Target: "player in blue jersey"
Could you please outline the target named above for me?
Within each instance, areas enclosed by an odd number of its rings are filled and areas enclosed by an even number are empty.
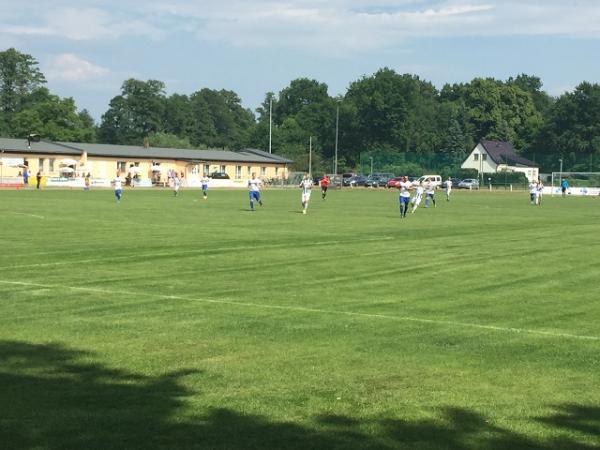
[[[249,195],[250,207],[251,211],[254,211],[254,201],[257,201],[261,207],[263,205],[260,194],[260,188],[262,184],[261,180],[257,178],[255,173],[252,173],[252,178],[248,181]]]

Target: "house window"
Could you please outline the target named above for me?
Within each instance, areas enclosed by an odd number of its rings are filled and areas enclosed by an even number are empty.
[[[203,170],[203,174],[204,176],[208,176],[210,173],[210,166],[209,164],[205,164]]]
[[[482,154],[482,161],[486,161],[487,159],[487,154]]]
[[[247,166],[247,176],[250,177],[252,172],[251,167],[252,166]]]
[[[220,165],[220,172],[226,172],[226,166],[224,165]]]
[[[38,163],[38,170],[41,171],[43,170],[44,166],[44,158],[39,158]]]
[[[479,155],[480,154],[476,153],[472,156],[474,156],[474,161],[478,161],[479,159]]]
[[[266,176],[266,166],[265,168],[264,166],[260,168],[260,172],[261,176]]]
[[[117,164],[117,170],[124,173],[125,171],[126,173],[126,161],[118,161]]]
[[[241,178],[242,166],[238,165],[236,167],[235,175],[236,179],[240,179]]]
[[[277,177],[279,174],[279,167],[275,167],[275,176]]]
[[[54,165],[55,159],[53,158],[49,158],[49,171],[52,172],[54,171]]]

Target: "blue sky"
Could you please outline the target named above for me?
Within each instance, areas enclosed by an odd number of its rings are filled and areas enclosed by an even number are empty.
[[[598,82],[600,71],[600,0],[594,0],[291,0],[204,0],[96,0],[30,0],[23,2],[0,0],[0,50],[13,47],[36,58],[47,78],[49,88],[59,96],[72,96],[80,109],[87,108],[98,121],[126,78],[157,79],[166,83],[168,93],[188,94],[205,87],[238,92],[244,106],[255,110],[268,91],[278,92],[299,76],[313,78],[327,84],[331,95],[343,94],[351,82],[387,66],[401,73],[414,73],[440,87],[445,83],[465,82],[479,76],[503,79],[523,73],[539,76],[549,94],[558,95],[571,89],[582,81]]]

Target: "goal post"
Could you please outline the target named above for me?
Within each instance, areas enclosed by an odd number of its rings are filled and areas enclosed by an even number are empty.
[[[568,187],[564,195],[587,196],[596,196],[600,195],[600,172],[552,172],[551,183],[551,195],[562,195],[562,183],[564,179],[568,183]]]

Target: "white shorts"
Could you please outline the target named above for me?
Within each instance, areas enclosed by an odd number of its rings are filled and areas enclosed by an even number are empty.
[[[310,191],[306,193],[302,193],[302,202],[304,203],[309,201],[310,199],[311,193]]]

